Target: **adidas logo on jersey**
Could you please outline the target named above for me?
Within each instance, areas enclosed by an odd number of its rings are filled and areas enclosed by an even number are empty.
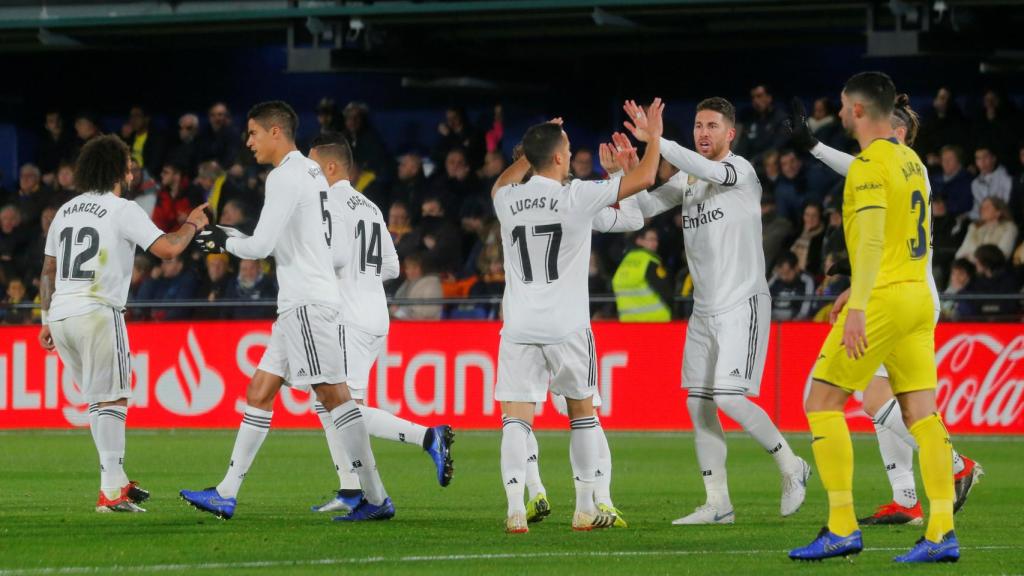
[[[741,375],[740,371],[738,369],[734,369],[730,374],[730,376],[735,377],[740,377]]]
[[[304,368],[300,368],[300,369],[298,372],[297,376],[302,377],[308,376]]]
[[[362,466],[361,460],[356,460],[352,462],[352,468],[354,469],[361,468]]]
[[[518,484],[518,482],[516,478],[512,478],[505,484],[507,485],[511,485]]]

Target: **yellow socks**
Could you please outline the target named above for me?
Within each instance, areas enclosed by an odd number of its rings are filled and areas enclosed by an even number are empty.
[[[807,416],[812,434],[812,448],[822,482],[828,494],[830,511],[828,525],[830,531],[840,536],[847,536],[858,529],[853,503],[852,490],[854,464],[852,443],[844,413],[839,411],[808,412]]]
[[[953,517],[954,485],[952,477],[952,450],[948,432],[937,413],[917,421],[909,430],[919,445],[919,466],[929,504],[928,523],[925,536],[929,541],[940,542],[943,536],[954,527]]]

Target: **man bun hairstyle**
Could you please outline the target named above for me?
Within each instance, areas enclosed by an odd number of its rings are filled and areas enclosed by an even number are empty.
[[[735,124],[736,120],[736,113],[735,108],[727,99],[720,97],[710,97],[699,102],[696,108],[697,112],[704,110],[709,110],[721,113],[724,118],[731,124]]]
[[[257,104],[251,108],[248,114],[248,119],[254,120],[268,132],[273,126],[278,126],[289,140],[294,141],[296,132],[298,128],[298,116],[292,107],[284,101],[269,101]]]
[[[882,72],[870,71],[859,73],[850,78],[845,84],[844,91],[848,96],[858,95],[867,106],[869,115],[874,119],[890,118],[895,107],[896,93],[894,83],[888,75]]]
[[[116,184],[124,182],[130,156],[130,152],[127,146],[119,137],[112,135],[94,137],[82,147],[74,168],[74,181],[76,189],[85,192],[103,193],[113,191]]]
[[[554,153],[562,145],[562,127],[554,123],[546,122],[532,126],[527,130],[522,142],[524,153],[531,167],[536,171],[544,170],[552,163]]]
[[[893,129],[902,126],[907,129],[905,140],[906,145],[912,147],[918,134],[920,126],[920,118],[916,111],[913,110],[910,104],[909,94],[901,93],[896,95],[894,102],[894,108],[892,118]]]

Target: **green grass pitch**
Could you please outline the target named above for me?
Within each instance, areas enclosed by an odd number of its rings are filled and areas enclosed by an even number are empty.
[[[811,478],[807,501],[795,516],[785,519],[778,516],[779,480],[772,460],[745,435],[729,435],[729,481],[738,519],[734,526],[674,527],[669,523],[702,502],[703,493],[690,434],[608,433],[614,459],[613,495],[630,527],[577,534],[569,529],[574,500],[568,465],[568,434],[540,432],[541,468],[554,509],[552,515],[525,535],[503,534],[505,503],[500,478],[498,432],[459,432],[454,447],[455,479],[447,490],[437,486],[429,459],[416,447],[374,440],[378,464],[398,511],[395,520],[345,526],[308,510],[327,497],[337,484],[322,435],[312,432],[272,431],[249,475],[234,520],[222,521],[193,510],[177,498],[178,489],[212,486],[222,477],[235,431],[128,431],[128,474],[154,493],[146,514],[105,515],[93,513],[98,481],[96,457],[88,431],[0,433],[0,576],[56,574],[319,574],[323,573],[566,574],[908,574],[1000,574],[1024,572],[1024,439],[958,437],[958,449],[984,464],[987,474],[957,519],[963,559],[957,565],[898,567],[890,558],[910,546],[922,533],[917,527],[865,527],[865,552],[851,562],[839,559],[819,564],[793,564],[784,552],[811,539],[826,519],[826,499],[817,476]],[[864,514],[891,498],[873,436],[856,436],[854,442],[857,459],[855,490],[858,512]],[[795,451],[811,461],[807,436],[791,435]]]

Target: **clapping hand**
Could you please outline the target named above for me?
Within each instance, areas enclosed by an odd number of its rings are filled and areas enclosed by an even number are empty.
[[[638,141],[647,142],[661,137],[663,129],[662,113],[665,107],[660,98],[655,98],[646,111],[632,100],[627,100],[624,104],[623,108],[630,120],[624,121],[623,124]]]

